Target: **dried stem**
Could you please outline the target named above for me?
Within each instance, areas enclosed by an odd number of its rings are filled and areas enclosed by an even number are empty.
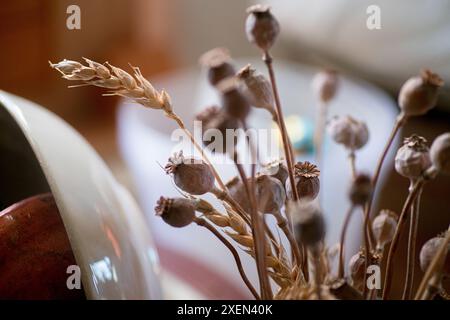
[[[387,258],[385,277],[383,288],[382,300],[387,300],[392,283],[392,278],[393,270],[392,272],[393,263],[393,259],[399,240],[400,235],[407,217],[408,212],[410,212],[411,207],[415,200],[424,182],[423,178],[421,178],[417,181],[416,181],[407,198],[402,209],[394,235],[392,240]]]
[[[392,130],[382,153],[377,164],[372,180],[373,188],[373,193],[368,202],[365,208],[365,214],[370,218],[367,220],[370,220],[371,213],[371,209],[373,198],[376,193],[376,189],[378,181],[384,161],[395,137],[399,130],[405,123],[407,119],[406,115],[402,112],[400,113],[395,122]],[[365,226],[368,228],[370,239],[373,244],[374,240],[373,235],[369,226]]]
[[[277,213],[273,213],[273,214],[276,219],[278,225],[285,235],[288,240],[291,247],[292,252],[295,259],[296,265],[300,267],[302,262],[302,257],[296,240],[288,225],[287,219],[286,219],[282,216],[280,212],[275,212]]]
[[[407,262],[407,266],[405,282],[402,298],[403,300],[407,300],[411,299],[411,294],[414,282],[414,276],[416,257],[416,249],[419,217],[420,211],[420,203],[422,188],[420,188],[416,199],[411,208],[411,213],[409,234],[408,239]],[[414,181],[411,181],[411,186],[413,186]]]
[[[323,138],[326,125],[327,116],[328,110],[328,104],[323,101],[319,99],[319,112],[314,134],[314,142],[315,154],[316,160],[319,166],[320,166],[322,162],[323,144]]]
[[[315,246],[315,247],[311,249],[312,257],[313,255],[314,271],[314,286],[316,291],[317,299],[320,300],[322,299],[321,292],[321,284],[322,286],[321,279],[321,271],[320,254],[320,250],[318,245]]]
[[[253,286],[247,277],[244,270],[238,253],[232,244],[221,234],[209,223],[205,220],[201,218],[195,218],[195,223],[200,226],[204,227],[214,234],[230,251],[234,258],[240,274],[242,279],[255,298],[255,299],[259,300],[260,298],[258,294]]]
[[[352,178],[355,179],[357,174],[355,162],[356,156],[354,151],[350,151],[348,158],[349,156],[349,158],[351,170]]]
[[[345,237],[354,209],[354,205],[351,205],[346,214],[342,228],[341,232],[340,241],[339,261],[338,274],[338,278],[344,278],[344,248]]]
[[[254,191],[249,184],[244,168],[239,162],[238,154],[236,148],[234,148],[233,159],[240,177],[243,183],[247,195],[250,200],[250,209],[252,232],[254,239],[254,246],[255,256],[259,280],[261,292],[261,296],[263,300],[272,299],[272,294],[269,279],[267,272],[266,259],[266,253],[264,229],[264,225],[260,216],[254,195]]]
[[[433,282],[437,282],[439,277],[438,273],[439,273],[445,258],[447,254],[448,248],[450,241],[450,225],[447,231],[446,235],[438,251],[432,260],[429,266],[426,271],[417,291],[414,300],[427,299],[427,294],[426,290],[431,286],[434,286]]]
[[[294,173],[293,154],[291,154],[291,143],[287,131],[282,110],[278,91],[272,62],[272,58],[267,50],[263,56],[263,60],[267,67],[272,88],[273,94],[275,100],[275,104],[277,115],[276,120],[277,118],[279,128],[280,128],[287,165],[288,168],[289,180],[292,187],[293,200],[296,201],[298,200],[298,194],[296,185],[294,177]]]

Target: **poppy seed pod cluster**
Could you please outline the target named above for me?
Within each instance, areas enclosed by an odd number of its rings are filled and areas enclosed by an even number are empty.
[[[382,210],[375,218],[372,223],[372,228],[374,236],[377,243],[377,247],[380,249],[382,248],[393,239],[395,231],[397,227],[397,222],[398,218],[396,214],[392,211],[388,210]]]
[[[155,213],[159,216],[168,224],[174,227],[180,228],[188,225],[194,221],[195,217],[195,206],[192,200],[183,198],[170,198],[160,197],[155,208]]]
[[[325,70],[317,73],[314,77],[312,83],[312,88],[314,93],[321,102],[326,103],[333,99],[337,91],[339,82],[338,79],[337,72],[333,70]]]
[[[200,64],[207,68],[208,76],[209,81],[212,86],[216,86],[223,80],[234,76],[236,71],[231,61],[230,55],[227,49],[223,48],[215,48],[203,54],[200,59]]]
[[[420,253],[420,265],[423,272],[426,272],[431,262],[437,253],[440,247],[445,239],[444,235],[442,235],[429,239],[422,247]],[[443,273],[445,276],[450,277],[450,243],[445,254],[445,258],[443,268]]]
[[[415,179],[419,177],[431,166],[431,162],[429,153],[429,149],[424,138],[417,135],[413,135],[405,139],[403,145],[397,152],[395,159],[395,168],[398,173],[403,176],[411,179]]]
[[[279,33],[280,29],[279,23],[270,11],[270,7],[266,5],[262,5],[258,4],[250,7],[247,10],[248,15],[245,24],[245,29],[248,41],[254,44],[263,51],[268,51],[272,47],[276,40]]]
[[[320,182],[319,178],[320,172],[317,166],[307,161],[303,162],[298,162],[294,167],[294,177],[297,189],[299,199],[309,200],[313,200],[318,196],[320,189]],[[291,185],[289,179],[286,182],[286,192],[290,200],[293,198]]]
[[[272,115],[275,115],[274,104],[274,100],[271,85],[269,81],[261,74],[256,72],[256,70],[252,68],[250,64],[240,70],[237,75],[239,79],[241,84],[240,86],[244,94],[248,99],[249,103],[254,107],[268,110]]]
[[[329,120],[327,127],[327,131],[335,142],[342,145],[349,150],[354,151],[360,149],[368,142],[369,136],[369,132],[367,126],[365,122],[359,121],[350,116],[336,116]]]
[[[215,184],[215,178],[209,166],[203,160],[190,157],[184,157],[181,151],[172,157],[171,157],[165,167],[166,173],[173,175],[173,178],[175,185],[184,191],[194,195],[201,195],[212,191]]]
[[[216,152],[225,153],[233,147],[234,147],[236,138],[233,132],[240,127],[238,120],[230,116],[223,110],[216,106],[208,107],[208,108],[196,115],[196,120],[202,122],[202,143],[208,148]],[[226,132],[230,132],[230,135]]]
[[[430,149],[430,156],[433,166],[440,172],[445,174],[450,175],[450,133],[444,133],[439,136],[434,140]]]
[[[436,74],[428,70],[423,70],[419,76],[416,76],[409,79],[403,84],[398,97],[398,103],[405,116],[414,116],[423,115],[435,106],[437,101],[439,89],[444,85],[443,80]]]

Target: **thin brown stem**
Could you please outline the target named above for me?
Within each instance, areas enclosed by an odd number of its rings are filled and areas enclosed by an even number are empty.
[[[340,241],[339,263],[338,272],[338,278],[344,278],[344,259],[344,245],[346,233],[354,210],[354,206],[352,204],[348,210],[345,217],[341,232]]]
[[[376,189],[378,181],[384,161],[392,144],[394,139],[400,128],[404,125],[408,118],[402,113],[400,113],[396,120],[392,130],[386,144],[378,161],[373,177],[372,176],[373,193],[366,205],[365,209],[365,213],[370,219],[371,215],[371,209],[374,195],[376,194]],[[369,229],[369,235],[371,238],[372,243],[374,239],[372,233]]]
[[[214,176],[219,186],[222,190],[227,190],[226,186],[225,185],[217,171],[207,156],[204,152],[203,148],[199,145],[192,134],[186,127],[184,123],[180,117],[176,114],[173,112],[169,113],[166,113],[166,116],[174,120],[183,131],[188,137],[194,146],[200,153],[202,157],[207,164],[211,169]]]
[[[352,178],[355,179],[357,174],[355,161],[356,157],[354,151],[351,151],[348,156],[349,158],[351,170]]]
[[[411,299],[411,294],[414,282],[414,276],[416,256],[417,232],[418,232],[420,199],[421,198],[422,188],[421,188],[418,193],[416,201],[412,204],[411,211],[410,226],[408,239],[407,260],[407,266],[405,282],[402,297],[403,300],[407,300]]]
[[[278,225],[285,235],[288,240],[295,259],[296,264],[300,267],[302,262],[302,259],[298,245],[293,234],[288,226],[288,224],[287,219],[286,219],[282,216],[280,212],[275,212],[277,213],[273,213],[273,214],[276,219]]]
[[[363,217],[363,231],[364,239],[365,253],[366,251],[365,258],[365,265],[364,270],[368,271],[368,266],[372,264],[372,254],[369,236],[368,230],[367,226],[371,224],[368,223],[369,219],[368,215],[364,211],[364,207],[362,207]],[[364,278],[363,295],[366,299],[368,296],[368,289],[367,282],[368,274],[366,271],[364,274]]]
[[[244,270],[238,253],[232,244],[210,224],[205,220],[201,218],[195,218],[195,223],[200,226],[204,227],[214,234],[230,251],[234,258],[240,274],[242,279],[255,298],[255,299],[259,300],[260,298],[258,294],[246,275]]]
[[[421,177],[414,185],[406,200],[402,209],[394,235],[390,245],[389,252],[387,258],[385,276],[383,288],[382,299],[385,300],[387,299],[392,283],[392,279],[393,271],[392,271],[394,255],[398,245],[400,235],[407,217],[408,212],[410,212],[411,205],[413,204],[424,182],[424,181]]]
[[[314,135],[314,139],[315,157],[318,165],[320,166],[322,162],[323,144],[323,138],[326,124],[328,109],[328,105],[324,102],[320,100],[319,103],[319,110],[318,117],[316,123]]]
[[[267,67],[272,88],[273,95],[275,100],[275,104],[277,115],[276,120],[277,118],[278,123],[281,133],[285,155],[287,163],[289,178],[290,183],[292,188],[293,200],[296,201],[298,200],[298,194],[296,185],[294,177],[294,166],[292,156],[290,151],[291,150],[291,143],[289,138],[284,120],[281,104],[278,91],[274,72],[272,62],[272,58],[267,50],[263,56],[263,60]]]
[[[264,229],[264,225],[257,209],[256,200],[254,196],[254,193],[251,188],[243,167],[239,162],[237,150],[234,150],[233,159],[244,186],[245,191],[250,201],[251,228],[254,239],[254,247],[256,263],[261,291],[261,296],[263,300],[272,299],[272,293],[268,276],[266,262],[266,251]]]
[[[436,286],[436,283],[439,277],[436,273],[439,273],[442,268],[443,263],[448,250],[448,246],[450,242],[450,225],[445,236],[444,240],[439,248],[439,249],[429,265],[421,282],[417,291],[414,299],[418,300],[427,298],[427,293],[426,291],[429,286]]]

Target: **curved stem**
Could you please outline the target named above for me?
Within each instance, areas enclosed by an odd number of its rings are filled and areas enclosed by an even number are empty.
[[[247,277],[243,268],[239,255],[236,250],[230,242],[221,234],[210,224],[205,220],[201,218],[195,218],[195,223],[200,226],[204,227],[210,231],[229,249],[232,254],[234,258],[240,274],[242,279],[255,298],[255,299],[259,300],[260,298],[258,294],[253,286]]]
[[[352,205],[347,212],[344,221],[341,232],[340,241],[339,261],[338,274],[338,278],[343,278],[345,274],[344,273],[344,247],[345,237],[353,211],[354,211],[354,206]]]
[[[386,269],[383,290],[382,299],[386,300],[388,296],[392,282],[392,275],[393,257],[397,248],[398,243],[401,231],[406,220],[407,213],[410,211],[411,206],[417,197],[418,193],[424,182],[424,181],[421,177],[414,185],[405,202],[401,213],[398,222],[389,250],[387,258]]]
[[[204,152],[203,148],[199,145],[192,134],[186,127],[184,123],[180,117],[176,114],[173,112],[169,113],[166,113],[166,116],[174,120],[183,131],[188,137],[194,146],[200,153],[202,157],[207,164],[211,169],[214,176],[217,182],[222,190],[227,190],[226,186],[225,185],[217,171],[207,156]]]
[[[437,274],[442,267],[443,260],[447,253],[448,249],[448,245],[450,242],[450,225],[445,237],[438,251],[432,260],[426,271],[424,276],[420,284],[414,299],[417,300],[426,298],[426,293],[425,291],[429,285],[433,286],[433,283],[430,283],[433,277],[436,282],[437,278]]]
[[[254,247],[256,263],[258,274],[262,299],[272,299],[272,293],[268,276],[266,262],[266,251],[264,229],[264,224],[262,223],[262,219],[259,214],[257,208],[253,190],[251,188],[243,167],[239,162],[237,150],[234,150],[233,156],[233,160],[243,183],[245,191],[250,201],[251,228],[254,240]]]
[[[272,58],[267,50],[263,56],[263,60],[267,67],[274,97],[277,116],[276,118],[280,129],[283,143],[284,151],[287,163],[288,170],[289,176],[289,180],[292,188],[293,200],[296,201],[298,200],[298,195],[297,188],[294,177],[294,166],[292,156],[290,151],[291,150],[291,145],[285,124],[282,110],[279,96],[274,72],[272,62]]]
[[[407,120],[407,116],[402,113],[400,113],[396,120],[392,130],[386,144],[378,161],[372,180],[373,189],[373,193],[368,202],[365,209],[365,213],[370,219],[371,213],[371,209],[373,198],[375,194],[378,181],[384,161],[386,157],[394,139],[400,128],[404,125]],[[369,235],[373,241],[372,234]]]
[[[407,266],[405,282],[402,297],[403,300],[407,300],[411,299],[411,293],[413,286],[414,274],[415,268],[416,254],[417,234],[418,230],[420,205],[420,201],[422,190],[420,187],[416,200],[413,204],[411,208],[411,213],[409,234],[408,238],[407,261]]]
[[[275,212],[277,213],[273,213],[273,214],[276,219],[278,225],[285,235],[288,240],[296,262],[299,267],[301,266],[302,260],[302,259],[298,245],[290,229],[289,230],[287,219],[286,219],[282,216],[280,212]]]

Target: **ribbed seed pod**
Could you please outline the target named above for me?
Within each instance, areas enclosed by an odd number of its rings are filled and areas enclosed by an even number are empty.
[[[450,133],[444,133],[439,136],[434,140],[430,149],[430,155],[433,166],[441,173],[445,174],[450,175]]]
[[[313,164],[307,161],[303,162],[298,162],[294,167],[294,176],[296,184],[299,199],[309,200],[313,200],[317,197],[320,190],[320,182],[319,178],[320,172],[317,167]],[[289,178],[286,181],[286,192],[289,199],[292,199],[292,189]]]
[[[258,5],[260,4],[249,7],[247,10],[248,15],[245,24],[245,29],[248,41],[258,46],[261,50],[266,51],[272,47],[276,40],[280,30],[279,23],[271,13],[270,11],[270,7],[266,5]]]
[[[190,157],[184,157],[181,151],[172,157],[171,157],[165,167],[166,173],[173,175],[174,182],[179,188],[188,193],[194,195],[201,195],[212,191],[215,183],[215,178],[210,166],[206,164],[203,160]]]
[[[397,222],[398,218],[397,214],[392,211],[388,210],[382,210],[375,218],[372,223],[372,227],[373,233],[377,242],[377,247],[382,248],[391,241],[394,235],[397,226]]]
[[[278,159],[280,160],[275,160],[264,165],[263,168],[263,173],[271,176],[277,179],[281,182],[283,186],[285,186],[288,176],[288,169],[286,164],[284,160]]]
[[[195,206],[192,200],[187,199],[183,198],[168,198],[160,197],[155,208],[155,213],[159,216],[168,224],[174,227],[180,228],[188,225],[194,221],[195,215]]]
[[[246,119],[250,111],[250,105],[248,100],[240,90],[238,86],[237,80],[233,78],[227,78],[229,79],[222,80],[218,86],[218,90],[220,91],[221,95],[221,100],[222,106],[226,114],[233,118],[237,119],[242,121]]]
[[[373,187],[371,178],[369,175],[362,173],[358,174],[355,179],[354,179],[349,191],[349,197],[353,205],[364,205],[368,201],[371,196],[373,192]]]
[[[317,73],[314,77],[312,83],[312,88],[314,92],[318,99],[325,103],[326,103],[333,99],[337,91],[339,82],[338,79],[337,72],[333,70],[325,70]]]
[[[439,236],[432,238],[425,243],[422,247],[420,253],[420,265],[423,272],[426,272],[431,262],[437,253],[440,247],[443,243],[445,237],[444,234]],[[450,277],[450,245],[449,243],[447,252],[445,258],[443,269],[443,274],[448,277]]]
[[[215,48],[203,54],[200,59],[200,64],[207,68],[208,75],[208,79],[211,85],[216,86],[223,80],[235,76],[236,71],[232,64],[230,55],[227,49],[223,48]]]
[[[283,185],[276,179],[267,175],[259,175],[256,179],[256,184],[258,205],[259,211],[269,214],[279,212],[284,205],[286,198],[286,194]]]
[[[412,135],[412,136],[405,139],[403,145],[397,152],[395,159],[395,168],[397,172],[401,175],[410,179],[415,179],[419,177],[431,166],[431,162],[429,153],[429,149],[424,138],[416,135]]]
[[[350,116],[335,116],[328,122],[327,126],[327,130],[330,135],[336,143],[341,144],[349,150],[354,151],[360,149],[368,142],[369,136],[369,132],[367,126],[365,122],[359,121]]]

